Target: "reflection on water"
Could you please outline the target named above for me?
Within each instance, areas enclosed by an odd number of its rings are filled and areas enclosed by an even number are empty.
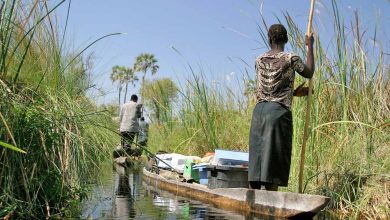
[[[159,190],[152,187],[148,186],[144,183],[144,187],[146,190],[147,194],[153,197],[153,204],[158,207],[169,212],[171,218],[166,219],[228,219],[238,220],[255,219],[276,219],[272,217],[264,217],[244,216],[231,212],[213,207],[194,200],[190,200],[186,198],[180,197],[168,192]]]
[[[135,195],[135,186],[134,188],[135,183],[134,179],[135,175],[129,172],[128,169],[120,166],[115,167],[115,169],[118,174],[118,178],[115,196],[112,207],[113,215],[111,216],[123,219],[127,219],[134,218],[135,216],[134,202],[133,195]],[[131,179],[133,183],[131,189],[130,185]],[[131,191],[133,187],[133,192]]]
[[[170,219],[174,220],[179,219],[226,219],[249,220],[262,219],[266,220],[277,219],[273,217],[245,216],[224,210],[219,209],[207,204],[174,195],[175,194],[160,190],[153,186],[149,186],[142,182],[142,171],[123,167],[115,164],[114,167],[108,166],[102,168],[99,184],[93,186],[88,200],[82,201],[82,214],[81,218],[102,219]]]

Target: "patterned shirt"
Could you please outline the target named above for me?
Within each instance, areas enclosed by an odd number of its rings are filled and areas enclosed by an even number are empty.
[[[256,59],[256,63],[255,67],[256,69],[257,87],[256,94],[257,102],[267,101],[276,102],[281,104],[289,109],[291,108],[291,106],[293,95],[293,87],[295,75],[295,71],[299,72],[299,73],[303,72],[305,66],[304,65],[301,59],[297,54],[293,53],[280,52],[273,54],[267,52]]]

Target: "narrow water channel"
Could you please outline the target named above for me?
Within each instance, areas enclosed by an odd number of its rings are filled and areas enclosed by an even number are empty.
[[[137,169],[125,168],[118,165],[111,165],[103,167],[96,183],[92,185],[88,198],[82,202],[82,214],[81,218],[86,219],[167,219],[171,220],[182,219],[240,219],[245,220],[254,219],[277,219],[277,218],[265,216],[245,216],[225,210],[219,209],[208,204],[186,198],[180,197],[173,194],[145,184],[142,180],[142,169]]]

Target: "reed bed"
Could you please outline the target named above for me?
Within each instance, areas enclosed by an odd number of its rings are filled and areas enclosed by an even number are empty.
[[[46,217],[78,216],[79,202],[86,194],[86,184],[91,176],[89,171],[96,168],[102,160],[109,158],[113,143],[117,142],[117,138],[101,127],[114,127],[111,117],[100,111],[92,101],[87,98],[86,93],[91,85],[89,80],[88,63],[80,53],[69,51],[64,41],[64,33],[60,32],[52,13],[65,1],[60,1],[54,4],[46,1],[30,1],[8,0],[1,3],[0,40],[0,111],[1,115],[0,126],[0,141],[24,150],[25,154],[0,146],[0,217],[39,219]]]
[[[323,45],[320,35],[315,38],[315,53],[316,67],[310,131],[306,156],[304,189],[305,193],[320,194],[332,197],[328,209],[343,217],[368,219],[385,218],[390,216],[390,160],[390,117],[390,70],[387,58],[382,49],[370,46],[365,36],[376,38],[374,33],[365,33],[357,27],[359,20],[357,13],[350,28],[354,33],[346,33],[347,25],[339,11],[337,1],[331,1],[335,35],[331,45]],[[193,76],[182,88],[174,110],[177,113],[168,120],[173,129],[160,133],[161,129],[168,121],[151,127],[150,147],[154,150],[165,150],[201,156],[206,152],[213,151],[217,148],[247,151],[250,121],[255,102],[251,86],[247,87],[245,91],[246,97],[234,94],[235,90],[220,86],[216,87],[202,78],[202,69],[196,70],[189,68]],[[293,150],[289,186],[283,190],[296,192],[298,188],[298,175],[300,147],[302,143],[306,103],[306,98],[295,98],[292,109],[294,122]],[[304,34],[287,13],[280,21],[289,29],[290,48],[304,57],[305,53]],[[258,25],[260,36],[266,36],[266,26]],[[253,78],[237,83],[237,85],[251,85]],[[298,76],[294,84],[299,85],[304,79]]]

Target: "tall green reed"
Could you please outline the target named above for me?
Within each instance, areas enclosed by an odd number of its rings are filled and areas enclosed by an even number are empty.
[[[375,32],[359,29],[359,17],[356,13],[350,28],[341,14],[337,1],[333,0],[330,3],[335,37],[330,40],[331,44],[325,46],[321,36],[317,35],[315,41],[315,58],[316,66],[310,132],[305,170],[305,192],[326,195],[331,197],[330,209],[335,209],[341,214],[347,216],[352,214],[356,217],[376,217],[389,214],[388,186],[390,179],[389,147],[390,139],[389,134],[390,69],[383,50],[369,45],[365,39],[371,37],[377,41]],[[202,77],[202,70],[196,71],[191,68],[193,76],[181,90],[175,124],[170,135],[162,139],[153,126],[151,130],[151,146],[157,149],[166,148],[184,153],[201,155],[216,148],[248,150],[248,136],[252,110],[255,104],[254,96],[250,94],[250,87],[245,91],[249,99],[246,104],[248,108],[239,108],[240,98],[229,95],[229,88],[216,88],[206,83]],[[302,141],[306,98],[295,98],[292,109],[294,121],[293,151],[289,185],[286,191],[297,191],[299,154]],[[289,33],[289,47],[305,59],[306,51],[304,40],[304,33],[287,12],[279,22],[285,23]],[[262,23],[258,25],[260,35],[267,46],[267,18],[262,18]],[[300,77],[296,77],[296,86],[305,80]],[[347,28],[354,31],[353,34],[347,33]]]
[[[173,151],[196,154],[201,155],[207,152],[213,151],[217,148],[234,149],[245,149],[249,131],[248,126],[248,115],[244,108],[237,105],[242,102],[242,98],[237,97],[232,90],[226,90],[219,85],[215,84],[208,84],[204,78],[204,75],[201,69],[197,72],[191,68],[192,74],[192,78],[188,79],[180,90],[177,102],[173,107],[174,117],[172,118],[173,124],[173,128],[170,133],[161,140],[159,133],[153,133],[152,136],[158,135],[159,139],[155,137],[151,138],[151,146],[154,148],[164,149],[165,147]],[[232,121],[236,122],[232,128]]]
[[[46,1],[27,1],[9,0],[4,3],[1,13],[0,30],[0,94],[1,100],[0,111],[4,118],[10,133],[4,126],[0,126],[0,140],[6,143],[13,143],[18,147],[26,151],[26,155],[0,147],[0,217],[4,215],[13,215],[19,218],[43,218],[41,217],[72,215],[71,210],[77,211],[77,206],[84,193],[84,187],[89,175],[89,168],[98,166],[101,161],[107,159],[110,154],[110,148],[117,139],[100,127],[114,127],[111,117],[99,111],[93,102],[86,96],[86,92],[90,85],[86,63],[79,52],[75,53],[64,51],[64,39],[59,38],[58,27],[54,22],[53,13],[64,1],[60,1],[54,5]]]

